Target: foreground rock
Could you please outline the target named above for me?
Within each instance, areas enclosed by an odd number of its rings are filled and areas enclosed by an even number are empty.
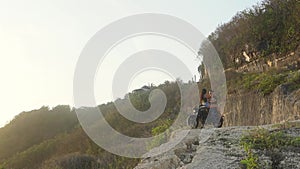
[[[240,144],[240,140],[243,135],[247,134],[247,131],[258,127],[227,127],[229,128],[215,129],[211,128],[205,129],[196,129],[190,130],[187,136],[177,145],[169,151],[155,157],[147,158],[143,159],[135,169],[208,169],[206,168],[213,169],[237,169],[246,167],[239,162],[246,158],[246,153]],[[287,148],[283,151],[277,152],[276,157],[279,157],[274,159],[274,155],[263,152],[258,152],[259,156],[259,161],[265,165],[265,168],[274,168],[276,162],[276,168],[300,168],[300,151],[296,148]],[[295,136],[300,136],[300,124],[289,128],[280,129],[283,130],[290,135]],[[266,125],[262,127],[270,131],[275,130],[280,130],[272,125]],[[183,132],[175,132],[173,138],[179,135]],[[162,148],[169,145],[162,145],[158,148]],[[298,124],[300,122],[294,122]]]

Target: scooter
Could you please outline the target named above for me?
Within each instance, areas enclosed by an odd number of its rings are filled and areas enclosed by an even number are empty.
[[[198,110],[199,110],[198,106],[197,106],[193,108],[193,112],[191,113],[187,119],[187,125],[192,128],[192,129],[196,127],[197,122],[197,118]]]
[[[193,110],[192,114],[188,117],[187,121],[187,125],[193,129],[198,128],[200,122],[201,124],[201,128],[203,128],[206,121],[207,117],[209,113],[209,108],[203,105],[201,105],[193,108]],[[220,118],[219,124],[218,124],[217,128],[221,128],[223,124],[224,120],[224,117],[223,114]]]

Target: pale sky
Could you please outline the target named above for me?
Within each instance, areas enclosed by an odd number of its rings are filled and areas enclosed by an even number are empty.
[[[185,20],[197,27],[203,34],[207,36],[220,24],[226,22],[239,11],[256,4],[261,0],[191,0],[187,1],[173,0],[118,0],[94,0],[88,1],[76,0],[0,0],[0,75],[1,79],[0,88],[0,100],[1,104],[0,119],[0,127],[8,123],[14,116],[23,111],[29,111],[33,109],[37,109],[44,105],[52,107],[61,104],[67,104],[73,106],[73,76],[76,63],[82,49],[89,39],[99,30],[104,26],[122,17],[140,13],[162,13],[172,15]],[[135,77],[129,87],[129,91],[139,87],[143,84],[148,83],[153,83],[158,84],[172,78],[160,72],[149,71]],[[148,44],[143,42],[155,37],[136,38],[131,42],[127,42],[129,46],[133,44],[136,51],[145,48]],[[99,93],[95,87],[97,103],[101,104],[111,100],[111,93]],[[113,66],[118,60],[108,60],[106,64]],[[165,41],[176,46],[176,43],[161,39],[161,42]],[[173,48],[167,45],[160,48],[171,49]],[[125,44],[121,45],[119,49],[126,48],[126,41]],[[196,73],[198,63],[195,59],[195,71]],[[101,86],[98,79],[96,79],[96,86]],[[137,45],[139,41],[143,41],[142,45]],[[107,82],[112,77],[107,75]],[[172,51],[176,54],[176,49]],[[129,53],[133,51],[126,51]]]

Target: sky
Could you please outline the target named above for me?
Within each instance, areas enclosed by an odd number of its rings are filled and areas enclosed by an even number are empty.
[[[66,104],[73,106],[73,80],[76,63],[82,50],[90,38],[104,26],[126,16],[142,13],[162,13],[178,17],[194,25],[206,36],[216,29],[218,25],[228,22],[237,12],[256,4],[261,0],[191,0],[187,1],[175,0],[93,0],[89,1],[77,0],[29,0],[25,1],[21,0],[0,0],[0,76],[1,80],[0,87],[0,127],[4,126],[16,115],[23,111],[28,111],[45,106],[53,107],[57,105]],[[109,54],[117,56],[103,62],[108,65],[107,71],[116,66],[120,62],[118,58],[123,58],[127,56],[135,50],[139,50],[147,48],[148,46],[171,50],[176,54],[176,49],[180,48],[179,45],[166,39],[148,36],[149,37],[139,37],[120,44],[121,45]],[[128,87],[128,92],[143,85],[151,83],[157,84],[175,78],[161,72],[152,70],[137,74],[131,81]],[[102,89],[109,86],[111,84],[102,84],[103,80],[110,81],[112,77],[107,74],[102,75],[98,72],[95,82],[95,95],[97,103],[101,104],[111,100],[112,96],[108,89],[106,93]],[[194,60],[195,74],[197,69],[198,60]],[[160,41],[156,44],[148,43],[152,41]],[[120,53],[127,53],[121,56]]]

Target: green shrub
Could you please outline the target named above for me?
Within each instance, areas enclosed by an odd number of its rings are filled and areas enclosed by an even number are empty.
[[[168,119],[168,120],[163,121],[162,124],[156,127],[152,128],[152,136],[155,136],[150,143],[148,143],[147,148],[149,150],[160,145],[168,140],[169,137],[171,132],[169,128],[172,123],[172,121]],[[166,133],[164,134],[160,134],[164,132]]]
[[[5,169],[4,166],[4,164],[0,164],[0,169]]]
[[[287,82],[286,82],[288,87],[288,91],[290,92],[300,88],[300,72],[298,71],[294,72],[291,72],[287,78]]]
[[[262,128],[259,128],[252,130],[247,134],[242,137],[240,142],[241,146],[245,149],[246,155],[245,159],[241,160],[241,164],[242,164],[246,165],[247,169],[252,169],[261,168],[262,163],[259,163],[258,155],[254,154],[254,150],[262,150],[268,152],[274,156],[276,156],[276,152],[277,152],[288,146],[300,147],[300,137],[293,137],[286,134],[281,131],[276,131],[272,132],[266,129]]]
[[[269,74],[263,73],[259,78],[260,82],[254,87],[264,95],[271,94],[269,93],[273,92],[276,87],[284,82],[285,78],[286,75],[282,74]]]
[[[250,145],[245,143],[246,144],[243,144],[244,149],[246,152],[247,153],[247,157],[245,159],[241,160],[241,164],[242,164],[246,165],[247,169],[254,169],[258,168],[259,164],[258,166],[258,159],[257,155],[253,154],[252,149],[251,151]]]
[[[168,119],[164,121],[163,120],[162,124],[156,127],[152,128],[152,131],[151,132],[153,136],[157,135],[167,130],[170,126],[172,121],[169,119]]]
[[[296,147],[300,147],[300,137],[297,137],[291,140],[291,145]]]
[[[280,72],[276,70],[271,70],[271,71],[260,73],[248,73],[243,75],[241,79],[238,83],[233,84],[235,89],[236,88],[238,89],[242,88],[248,91],[256,91],[262,94],[263,95],[267,95],[273,92],[276,87],[282,84],[286,86],[287,86],[288,92],[291,92],[295,90],[300,88],[300,72],[296,71],[284,71]]]
[[[266,129],[260,128],[250,131],[248,135],[242,137],[241,141],[242,145],[246,144],[250,145],[250,148],[258,149],[263,150],[267,149],[268,150],[272,150],[276,148],[281,148],[281,147],[290,145],[292,138],[292,137],[287,135],[280,131],[276,132],[271,132]]]

